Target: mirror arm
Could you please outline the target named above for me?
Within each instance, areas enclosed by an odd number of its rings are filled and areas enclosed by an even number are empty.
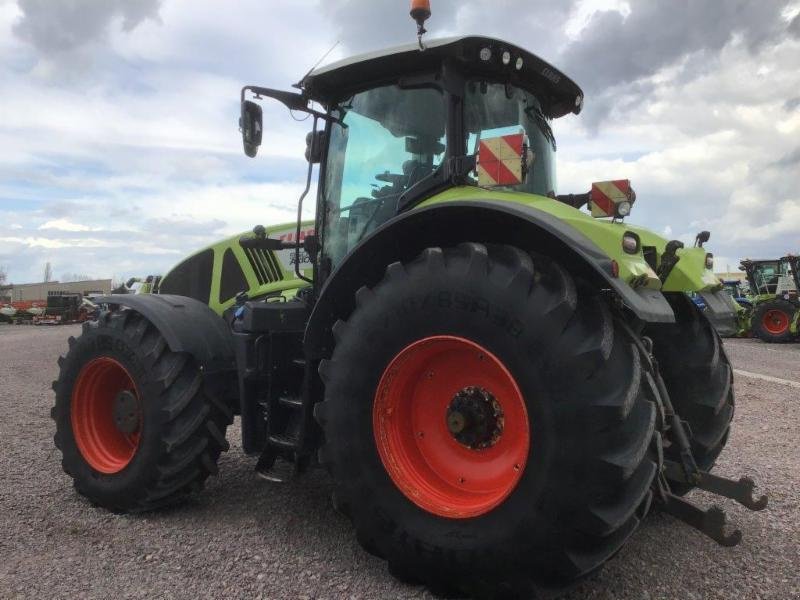
[[[343,125],[341,120],[333,116],[308,107],[308,98],[301,94],[256,86],[249,85],[243,87],[241,91],[241,101],[245,101],[246,92],[249,91],[253,93],[257,99],[263,97],[267,97],[275,99],[282,103],[290,110],[294,110],[304,112],[326,121],[335,122]]]
[[[241,101],[244,101],[246,93],[249,89],[257,98],[263,96],[275,99],[282,103],[291,110],[308,110],[307,101],[301,94],[268,88],[247,85],[243,87],[241,91]]]
[[[290,242],[288,243],[272,238],[258,238],[246,236],[242,236],[239,240],[240,246],[244,249],[256,249],[272,251],[287,249],[294,249],[295,244]]]

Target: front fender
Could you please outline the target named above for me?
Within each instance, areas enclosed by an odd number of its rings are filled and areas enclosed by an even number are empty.
[[[707,316],[722,337],[731,337],[739,334],[742,329],[739,316],[739,311],[743,309],[737,305],[731,296],[724,290],[708,291],[698,293],[703,299],[706,305],[705,312]]]
[[[673,291],[685,291],[690,290],[700,292],[718,291],[721,287],[721,283],[711,270],[706,268],[705,263],[707,252],[704,248],[695,247],[691,248],[681,248],[677,250],[676,255],[679,259],[664,282],[662,290],[666,292]]]
[[[113,307],[125,306],[141,314],[158,329],[173,352],[186,352],[192,355],[201,367],[208,372],[235,368],[235,358],[230,330],[224,320],[205,304],[192,298],[174,295],[147,295],[117,294],[98,298],[93,301],[97,304],[104,304]]]

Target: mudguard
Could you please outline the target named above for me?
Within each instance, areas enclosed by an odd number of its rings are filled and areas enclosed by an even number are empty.
[[[706,306],[705,312],[707,316],[722,337],[728,337],[736,335],[739,329],[736,307],[732,298],[726,291],[721,290],[714,292],[698,292],[705,302]]]
[[[189,352],[206,372],[235,369],[235,357],[230,330],[224,320],[203,303],[189,297],[174,295],[126,295],[120,294],[100,297],[93,302],[111,307],[125,306],[141,314],[151,322],[164,337],[170,349],[174,352]]]
[[[306,330],[305,345],[309,358],[326,357],[332,348],[331,328],[337,319],[345,319],[353,311],[355,292],[362,286],[374,286],[383,276],[387,265],[393,262],[413,260],[424,248],[452,246],[465,241],[508,244],[545,254],[558,260],[577,275],[602,289],[611,289],[636,316],[646,322],[674,322],[675,318],[671,307],[659,290],[641,288],[635,289],[613,275],[612,260],[591,239],[554,216],[530,206],[507,202],[472,200],[467,202],[453,201],[433,205],[398,215],[381,226],[350,251],[326,280],[315,305]]]

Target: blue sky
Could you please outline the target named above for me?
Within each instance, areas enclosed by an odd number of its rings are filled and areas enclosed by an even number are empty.
[[[243,156],[236,126],[239,88],[247,82],[288,89],[336,40],[340,43],[327,60],[415,39],[406,0],[248,1],[229,3],[193,0],[0,0],[0,262],[13,282],[38,281],[48,260],[57,278],[66,272],[117,278],[163,272],[188,252],[251,226],[292,220],[305,172],[303,153],[307,123],[297,123],[275,104],[265,105],[265,144],[256,161]],[[745,1],[498,0],[491,4],[434,0],[429,36],[482,32],[519,43],[558,65],[586,89],[585,112],[557,121],[559,192],[582,192],[595,180],[630,178],[639,196],[631,219],[674,238],[690,241],[699,229],[710,229],[719,267],[738,265],[738,259],[800,251],[800,1]]]

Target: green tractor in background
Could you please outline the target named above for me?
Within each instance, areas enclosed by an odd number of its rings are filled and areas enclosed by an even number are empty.
[[[259,227],[194,254],[162,278],[158,294],[102,297],[105,310],[71,342],[55,384],[56,444],[77,490],[98,505],[120,512],[142,512],[181,500],[214,474],[234,415],[241,415],[243,451],[257,458],[256,471],[270,481],[283,481],[321,463],[334,481],[333,504],[351,519],[362,547],[387,561],[392,575],[446,593],[518,598],[567,585],[597,570],[617,553],[655,505],[724,545],[738,544],[741,532],[726,530],[724,513],[716,507],[706,510],[682,497],[695,486],[732,499],[755,511],[766,507],[766,497],[754,499],[751,479],[729,480],[709,473],[728,438],[734,407],[731,366],[709,317],[733,319],[731,300],[714,276],[705,233],[691,249],[625,221],[635,197],[626,181],[601,182],[585,195],[556,195],[553,120],[582,110],[583,92],[554,66],[518,46],[491,38],[472,36],[416,44],[358,57],[313,70],[290,92],[248,85],[241,91],[244,152],[254,157],[262,138],[261,106],[250,98],[272,98],[309,117],[307,193],[315,164],[320,166],[314,223],[298,220],[289,226]],[[686,295],[690,290],[702,295],[709,309],[701,313]],[[413,3],[420,28],[428,13],[424,2]]]
[[[800,289],[800,259],[796,256],[788,255],[779,259],[761,260],[742,260],[740,267],[746,274],[750,289],[750,299],[752,308],[750,312],[748,330],[763,341],[771,343],[789,342],[795,340],[800,334],[800,301],[797,294]]]

